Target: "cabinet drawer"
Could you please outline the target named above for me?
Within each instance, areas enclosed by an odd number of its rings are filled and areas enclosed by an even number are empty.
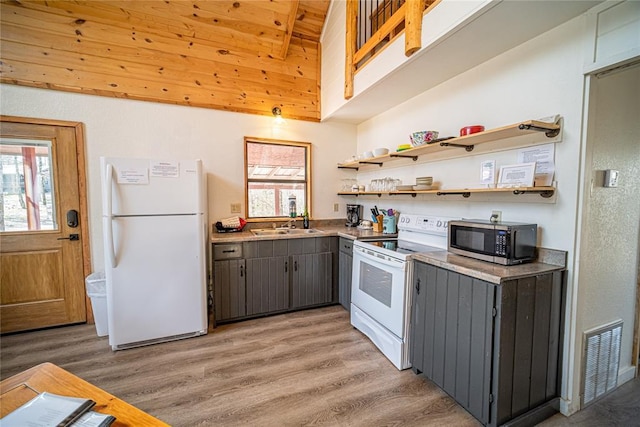
[[[235,243],[231,244],[218,244],[214,245],[214,260],[220,260],[238,258],[242,258],[243,252],[241,243]]]
[[[340,247],[340,251],[345,253],[352,254],[353,245],[353,241],[349,239],[344,238],[340,238],[340,242],[339,243]]]

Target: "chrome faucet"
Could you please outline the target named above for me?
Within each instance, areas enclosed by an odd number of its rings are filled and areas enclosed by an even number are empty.
[[[289,219],[286,224],[280,226],[277,228],[288,228],[286,229],[296,228],[295,221],[297,220],[294,218],[290,219]]]

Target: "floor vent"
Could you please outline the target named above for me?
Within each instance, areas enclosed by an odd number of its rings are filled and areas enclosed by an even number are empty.
[[[617,383],[620,355],[621,337],[623,322],[618,321],[599,328],[585,332],[584,334],[583,375],[582,382],[583,386],[581,407],[584,408],[607,393],[616,388]]]

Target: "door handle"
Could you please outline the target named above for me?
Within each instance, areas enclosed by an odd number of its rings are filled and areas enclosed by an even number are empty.
[[[416,292],[419,296],[420,290],[420,281],[419,277],[416,281],[415,290],[416,288]]]
[[[70,234],[69,237],[61,238],[56,239],[58,240],[66,240],[75,241],[80,240],[79,234]]]

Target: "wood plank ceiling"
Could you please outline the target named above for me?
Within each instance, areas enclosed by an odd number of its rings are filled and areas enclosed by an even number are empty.
[[[2,0],[0,4],[0,82],[105,96],[194,106],[246,113],[271,115],[273,106],[281,107],[283,117],[312,121],[320,121],[320,37],[330,0],[136,0],[50,1]]]

